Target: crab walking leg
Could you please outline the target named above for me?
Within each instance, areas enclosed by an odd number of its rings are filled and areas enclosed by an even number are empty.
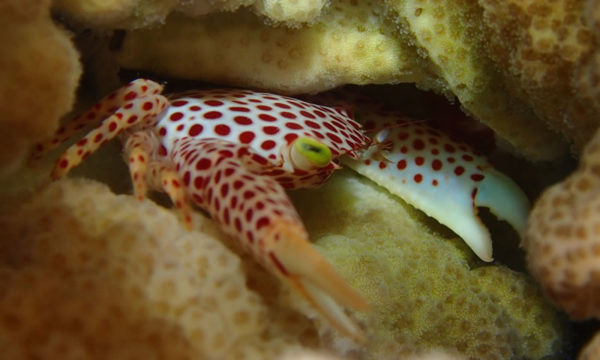
[[[134,193],[138,200],[144,200],[147,192],[148,188],[166,192],[172,201],[176,209],[180,213],[185,225],[188,229],[192,229],[192,210],[188,201],[182,184],[176,171],[168,166],[164,157],[158,155],[160,144],[154,133],[150,130],[142,130],[132,134],[127,138],[124,148],[124,157],[128,160],[128,164],[132,181],[134,185]]]
[[[156,162],[150,164],[149,173],[149,183],[151,187],[163,190],[168,194],[176,209],[180,214],[187,229],[192,230],[192,210],[186,195],[185,190],[178,174],[175,170],[170,168],[164,164]]]
[[[493,168],[483,156],[477,154],[465,144],[455,142],[442,133],[423,124],[406,122],[399,126],[384,127],[375,135],[377,144],[364,152],[362,160],[344,159],[344,163],[359,173],[369,178],[386,189],[450,228],[463,239],[479,258],[485,261],[492,261],[492,244],[490,234],[477,215],[477,206],[488,207],[498,218],[506,220],[522,236],[530,206],[527,197],[513,181]]]
[[[158,141],[151,131],[146,130],[133,133],[125,142],[123,151],[125,159],[127,160],[134,191],[136,198],[141,201],[145,198],[147,191],[147,169],[151,154],[157,151],[159,145]]]
[[[258,155],[249,153],[247,146],[214,139],[203,139],[183,138],[173,146],[172,157],[190,197],[220,223],[225,232],[232,236],[264,266],[296,289],[327,319],[341,332],[357,340],[364,340],[361,330],[345,313],[342,306],[362,310],[366,309],[367,305],[363,298],[344,281],[331,266],[310,244],[306,230],[282,187],[273,178],[251,172],[245,166],[253,157],[259,162]]]
[[[47,153],[54,148],[63,143],[85,127],[108,117],[119,109],[123,105],[137,98],[144,97],[150,95],[156,95],[162,92],[163,86],[150,80],[144,79],[136,79],[125,86],[116,90],[99,101],[90,109],[62,126],[58,129],[54,136],[36,145],[31,155],[30,161],[34,162],[40,159]]]
[[[99,125],[74,145],[70,146],[58,159],[51,175],[53,179],[59,179],[66,175],[71,169],[79,164],[86,157],[96,150],[105,143],[112,139],[124,130],[128,129],[141,124],[148,125],[159,114],[163,111],[168,104],[168,100],[164,97],[160,95],[148,95],[139,97],[127,102],[122,106],[113,114],[102,121]]]

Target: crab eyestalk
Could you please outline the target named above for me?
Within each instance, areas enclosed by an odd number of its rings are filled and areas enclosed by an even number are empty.
[[[312,169],[325,167],[329,165],[332,159],[332,153],[328,146],[318,141],[308,137],[300,137],[294,141],[290,149],[290,159],[294,167],[295,168],[301,170],[312,170]]]

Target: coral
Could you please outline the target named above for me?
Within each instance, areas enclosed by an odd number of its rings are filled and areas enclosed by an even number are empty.
[[[593,14],[594,1],[587,2],[590,9],[585,10],[586,2],[571,0],[540,2],[533,0],[513,0],[509,1],[487,0],[480,0],[489,40],[488,50],[515,94],[526,100],[539,115],[545,119],[555,128],[560,130],[575,143],[579,151],[589,139],[598,125],[598,96],[587,97],[585,93],[580,93],[580,89],[589,85],[589,72],[595,72],[594,58],[600,56],[597,49],[598,39],[592,36],[591,29],[585,22],[584,13]],[[599,88],[596,80],[590,85],[594,89]]]
[[[56,0],[53,5],[55,9],[64,16],[75,22],[98,28],[132,28],[148,26],[164,21],[164,19],[173,9],[178,4],[178,0],[155,0],[151,1],[143,0],[113,0],[109,1],[97,0]]]
[[[217,239],[223,238],[211,221],[199,216],[195,220],[201,232],[186,230],[172,214],[150,202],[138,202],[133,197],[112,195],[105,186],[86,180],[66,180],[53,184],[27,201],[5,202],[0,217],[2,233],[0,245],[0,357],[8,359],[104,358],[121,359],[157,357],[173,359],[196,358],[273,358],[283,351],[302,347],[295,332],[306,328],[301,318],[294,317],[296,329],[285,323],[270,320],[269,311],[258,295],[245,286],[246,278],[239,259]]]
[[[132,31],[127,34],[118,56],[120,64],[125,68],[142,69],[180,78],[196,79],[245,87],[254,87],[286,93],[301,93],[321,91],[345,84],[363,84],[425,81],[426,76],[414,62],[415,53],[391,35],[381,18],[382,6],[377,1],[338,1],[311,26],[294,29],[269,26],[248,11],[211,15],[196,19],[174,16],[162,27]]]
[[[596,300],[600,294],[600,264],[598,260],[600,256],[600,221],[597,214],[600,209],[600,197],[598,192],[600,181],[600,134],[598,131],[583,151],[583,157],[578,169],[565,180],[547,189],[537,201],[532,211],[524,245],[528,255],[528,262],[532,273],[552,299],[573,318],[580,319],[600,316],[600,306]]]
[[[370,316],[363,318],[370,330],[369,354],[373,358],[397,357],[415,349],[439,347],[456,351],[470,358],[487,359],[529,358],[534,359],[552,355],[560,348],[563,337],[560,319],[528,278],[501,266],[470,267],[471,261],[451,240],[435,235],[425,228],[424,215],[392,198],[383,190],[341,172],[315,193],[300,192],[295,195],[297,207],[319,249],[349,281],[352,286],[362,292],[373,307]]]
[[[536,117],[529,107],[517,98],[510,95],[504,86],[494,66],[485,55],[484,47],[488,40],[483,35],[481,10],[476,2],[468,0],[427,1],[419,0],[388,0],[389,7],[394,11],[396,21],[403,27],[401,33],[418,47],[422,56],[421,66],[427,67],[439,75],[447,92],[455,95],[467,113],[482,121],[530,159],[547,160],[555,158],[564,151],[564,144],[558,135],[550,131],[540,118]]]
[[[109,1],[95,0],[55,0],[54,5],[55,9],[68,18],[79,23],[107,29],[122,28],[139,28],[151,26],[164,22],[166,17],[173,12],[177,12],[190,16],[200,16],[215,12],[234,11],[241,7],[249,7],[255,12],[265,17],[272,22],[281,22],[293,27],[299,26],[304,23],[313,21],[328,4],[328,0],[310,0],[300,1],[278,0],[214,0],[210,1],[202,0],[113,0]]]
[[[600,358],[600,333],[598,333],[587,343],[579,355],[577,359],[580,360],[592,360]]]
[[[5,49],[0,59],[0,96],[2,100],[0,107],[2,115],[0,122],[6,135],[0,146],[0,173],[6,174],[15,170],[23,161],[29,146],[52,133],[58,125],[59,118],[71,109],[80,73],[78,55],[66,32],[54,24],[49,15],[50,0],[39,0],[23,2],[18,0],[11,0],[0,3],[0,20],[4,30],[0,35],[0,41]]]

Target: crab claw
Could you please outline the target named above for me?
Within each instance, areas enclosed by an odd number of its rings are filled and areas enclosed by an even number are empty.
[[[306,232],[300,223],[283,220],[274,224],[269,231],[273,240],[268,254],[270,262],[275,266],[280,277],[296,290],[322,315],[340,332],[358,342],[363,342],[365,337],[361,329],[345,314],[344,307],[360,311],[368,310],[368,305],[361,295],[351,288],[347,283],[323,257],[310,245]]]
[[[237,240],[244,249],[253,255],[256,260],[274,274],[294,288],[339,331],[357,341],[365,340],[362,331],[344,312],[344,307],[364,310],[368,306],[359,293],[352,289],[323,257],[310,244],[308,234],[282,186],[272,177],[255,172],[266,160],[247,146],[217,139],[204,139],[184,138],[175,144],[172,155],[183,183],[188,189],[187,193],[195,203],[203,208],[219,223],[224,231]]]
[[[456,142],[446,135],[422,123],[404,122],[399,126],[395,125],[377,133],[379,137],[373,146],[364,152],[362,160],[344,159],[344,163],[359,173],[365,176],[448,227],[461,237],[479,258],[485,261],[492,261],[492,245],[490,233],[478,217],[478,207],[488,207],[493,214],[506,221],[522,236],[524,232],[530,206],[527,197],[513,181],[493,168],[483,156],[478,154],[465,144]]]

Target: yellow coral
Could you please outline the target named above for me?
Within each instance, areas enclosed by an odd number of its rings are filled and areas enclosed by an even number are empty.
[[[235,86],[256,87],[288,93],[299,93],[320,91],[348,83],[357,84],[389,83],[423,81],[426,76],[416,65],[414,52],[394,38],[380,17],[383,9],[378,2],[345,0],[337,2],[311,26],[295,29],[268,26],[251,13],[240,11],[233,14],[217,14],[195,19],[173,17],[168,20],[165,26],[129,32],[118,56],[122,67],[148,70],[171,76],[230,84]]]
[[[483,27],[481,9],[476,2],[468,0],[449,0],[445,1],[423,0],[388,0],[388,4],[397,16],[396,20],[403,26],[408,41],[414,41],[425,55],[422,66],[428,66],[440,76],[446,84],[444,87],[458,98],[466,111],[490,127],[528,158],[538,160],[549,160],[555,158],[565,151],[564,143],[558,135],[549,130],[548,126],[532,112],[530,108],[518,99],[509,95],[496,69],[486,56],[485,47],[487,39],[483,37]]]
[[[301,1],[293,0],[216,0],[212,1],[198,0],[114,0],[107,1],[98,0],[55,0],[54,5],[59,12],[80,23],[101,28],[136,28],[145,27],[162,23],[169,14],[176,11],[191,16],[199,16],[215,12],[234,11],[241,7],[250,7],[257,13],[262,15],[275,22],[283,22],[290,26],[298,26],[303,23],[313,21],[328,4],[328,0],[305,0]]]
[[[39,0],[23,2],[18,0],[1,1],[0,8],[0,21],[4,29],[0,34],[0,41],[5,49],[0,57],[0,97],[4,100],[0,103],[1,123],[5,135],[0,147],[0,173],[5,173],[13,170],[20,165],[32,144],[51,134],[58,126],[59,117],[69,111],[72,105],[81,69],[78,60],[78,55],[67,34],[52,22],[49,12],[50,0]]]
[[[337,175],[322,188],[309,195],[303,192],[296,196],[299,209],[317,246],[340,271],[372,304],[372,314],[366,321],[371,333],[369,347],[372,358],[383,358],[392,354],[400,355],[415,348],[443,347],[476,359],[541,358],[555,353],[561,345],[563,335],[557,315],[525,276],[497,265],[470,269],[466,256],[452,241],[430,233],[423,226],[423,215],[391,198],[388,193],[353,177]]]

